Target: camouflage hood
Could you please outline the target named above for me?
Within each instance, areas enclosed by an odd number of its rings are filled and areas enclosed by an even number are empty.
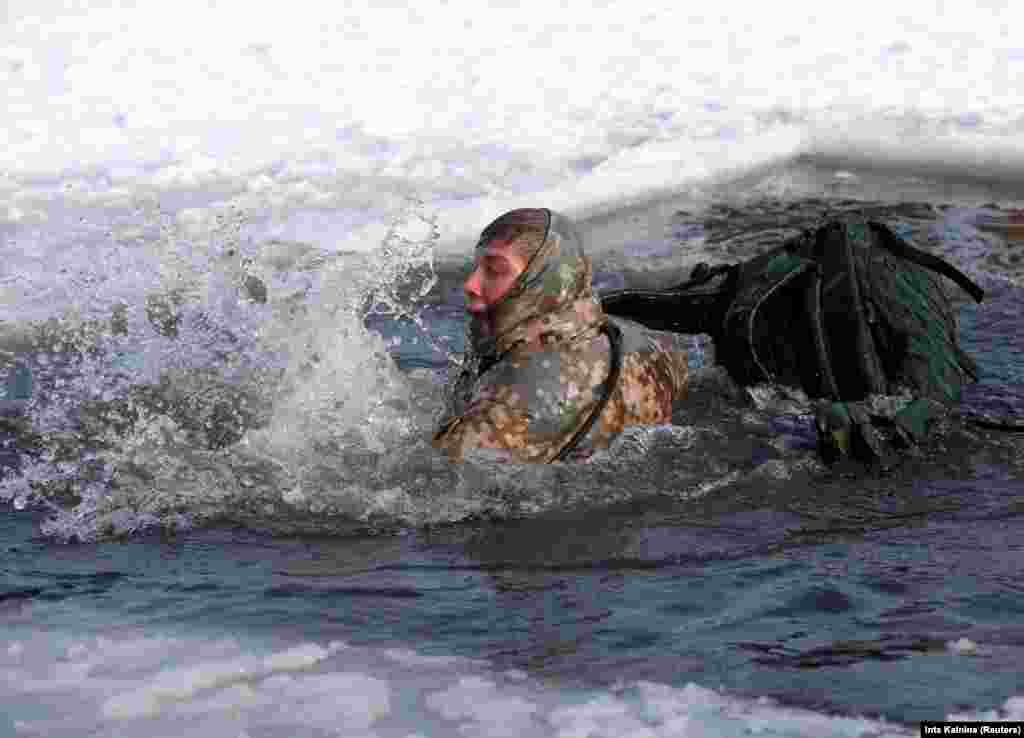
[[[476,247],[477,262],[493,239],[511,240],[514,248],[526,258],[527,266],[509,292],[487,313],[470,320],[468,340],[473,352],[481,359],[493,361],[521,344],[547,346],[573,339],[589,331],[595,332],[606,319],[593,291],[591,262],[584,252],[581,238],[568,217],[545,209],[519,209],[502,215],[484,230]]]
[[[685,394],[686,356],[675,358],[649,337],[630,329],[601,335],[606,317],[592,290],[592,265],[583,251],[581,239],[567,218],[543,208],[508,212],[485,229],[477,246],[477,265],[491,243],[508,244],[525,267],[504,296],[483,313],[473,313],[469,322],[465,363],[447,387],[446,411],[432,442],[458,461],[468,449],[486,450],[490,458],[502,461],[539,462],[559,461],[567,450],[585,459],[595,449],[607,447],[626,425],[664,423],[671,419],[672,400]]]

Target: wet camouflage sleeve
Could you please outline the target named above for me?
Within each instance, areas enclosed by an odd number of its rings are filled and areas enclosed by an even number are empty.
[[[447,424],[435,437],[434,444],[455,460],[461,460],[467,449],[490,449],[494,457],[504,461],[544,463],[552,459],[593,411],[594,404],[603,396],[610,367],[610,347],[606,337],[599,335],[557,350],[519,350],[483,375],[465,413]],[[605,448],[627,425],[669,423],[673,402],[686,396],[686,355],[670,351],[648,339],[639,341],[627,335],[620,380],[599,420],[569,458],[577,460],[588,457],[596,449]]]

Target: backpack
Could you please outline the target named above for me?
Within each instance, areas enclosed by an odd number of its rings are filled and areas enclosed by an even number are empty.
[[[667,290],[618,290],[601,296],[606,313],[632,319],[654,329],[711,335],[717,360],[742,387],[770,382],[800,389],[817,401],[819,448],[826,461],[846,456],[888,464],[896,451],[917,444],[926,437],[934,421],[959,400],[963,384],[977,380],[977,365],[959,346],[956,316],[940,277],[948,278],[980,303],[983,290],[944,260],[913,247],[882,222],[844,215],[827,221],[744,263],[712,267],[699,263],[688,281]]]

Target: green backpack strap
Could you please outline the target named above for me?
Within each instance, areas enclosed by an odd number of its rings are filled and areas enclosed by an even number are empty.
[[[945,276],[959,286],[973,298],[977,303],[981,303],[984,297],[984,290],[963,273],[947,261],[912,246],[896,234],[886,225],[877,221],[870,221],[870,227],[881,236],[878,242],[895,255]]]

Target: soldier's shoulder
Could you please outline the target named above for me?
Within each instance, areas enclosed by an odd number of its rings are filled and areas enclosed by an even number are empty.
[[[688,349],[689,337],[685,335],[671,332],[656,331],[629,320],[617,316],[609,319],[619,328],[623,338],[623,352],[630,354],[646,354],[659,353],[686,354]]]
[[[658,385],[658,392],[669,392],[674,400],[681,400],[686,396],[689,368],[689,336],[668,332],[656,331],[631,321],[614,318],[623,335],[623,349],[627,383]]]

